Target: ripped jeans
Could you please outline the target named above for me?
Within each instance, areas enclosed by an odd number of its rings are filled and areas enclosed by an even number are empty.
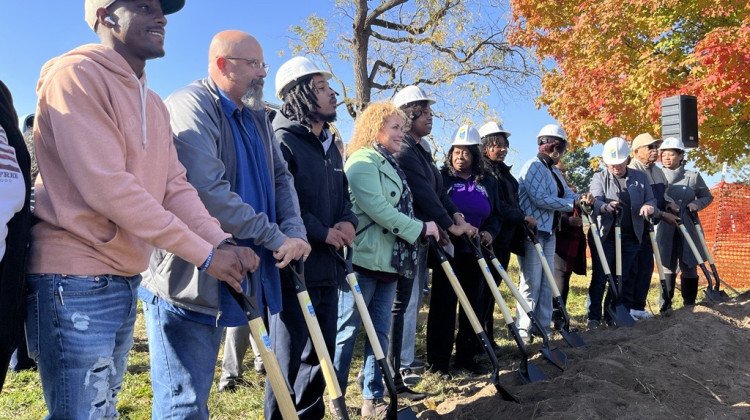
[[[124,372],[127,367],[128,353],[133,344],[133,332],[136,315],[137,291],[142,276],[125,277],[112,275],[80,276],[53,274],[33,274],[27,276],[27,314],[25,324],[29,352],[29,356],[37,361],[45,400],[49,413],[46,419],[113,419],[118,417],[116,406],[118,394],[122,386]]]

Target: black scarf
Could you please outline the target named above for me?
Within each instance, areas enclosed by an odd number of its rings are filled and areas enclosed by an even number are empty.
[[[400,276],[410,278],[415,276],[415,270],[417,254],[416,246],[407,242],[400,237],[396,236],[393,248],[391,262],[391,266],[395,268]],[[391,165],[397,172],[401,180],[403,186],[403,190],[396,207],[398,211],[414,219],[413,200],[411,191],[407,183],[405,174],[400,167],[392,153],[383,146],[377,143],[373,146]]]

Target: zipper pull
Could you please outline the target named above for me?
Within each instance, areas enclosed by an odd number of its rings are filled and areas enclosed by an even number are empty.
[[[58,293],[62,306],[66,306],[65,305],[62,294],[63,293],[63,289],[61,281],[60,283],[59,281],[57,285]]]

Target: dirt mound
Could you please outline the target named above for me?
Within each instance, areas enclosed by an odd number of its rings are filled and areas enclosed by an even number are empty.
[[[547,376],[548,380],[522,386],[514,371],[501,372],[501,383],[522,402],[518,404],[501,400],[494,387],[486,382],[462,384],[457,388],[456,397],[444,401],[433,410],[420,412],[419,418],[494,419],[546,418],[552,419],[620,418],[625,419],[662,418],[750,418],[750,294],[746,293],[728,303],[706,303],[672,312],[671,316],[654,318],[638,322],[634,328],[600,328],[579,333],[586,343],[585,347],[571,348],[562,340],[551,342],[569,357],[566,371],[557,369],[537,353],[532,361]],[[529,348],[538,352],[538,343]]]

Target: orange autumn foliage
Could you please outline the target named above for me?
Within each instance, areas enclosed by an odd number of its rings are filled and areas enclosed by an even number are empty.
[[[700,168],[708,168],[712,162],[727,160],[731,163],[750,154],[750,44],[750,3],[744,0],[511,0],[514,28],[510,41],[517,45],[534,48],[537,57],[544,66],[541,95],[536,105],[548,107],[549,113],[561,122],[571,138],[584,147],[603,142],[612,136],[624,134],[631,138],[644,131],[660,136],[661,98],[680,94],[697,95],[699,112],[700,148],[690,156]]]

